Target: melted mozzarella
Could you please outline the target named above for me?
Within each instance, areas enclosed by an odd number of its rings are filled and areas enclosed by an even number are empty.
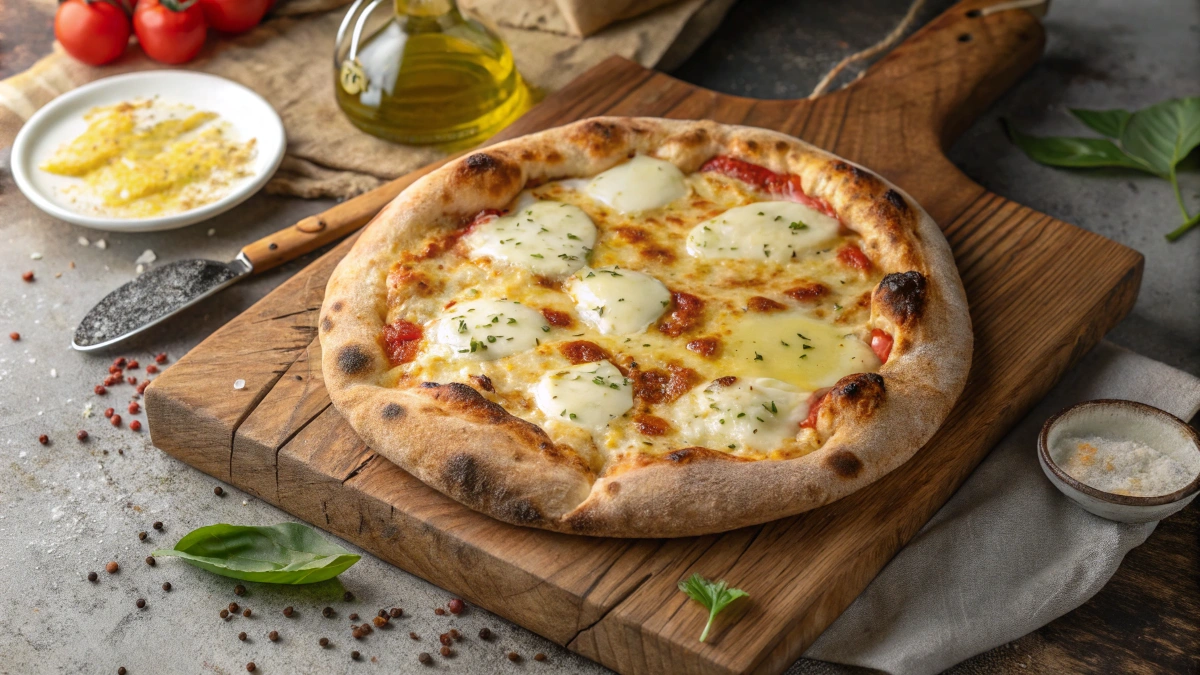
[[[869,346],[846,329],[802,314],[789,312],[761,315],[748,315],[735,323],[724,343],[723,365],[729,372],[754,377],[773,377],[808,391],[831,386],[846,374],[877,371],[882,364]]]
[[[591,198],[623,213],[634,213],[662,207],[686,195],[687,189],[682,172],[672,163],[643,155],[637,155],[628,161],[595,176],[583,189]]]
[[[608,360],[592,363],[584,363],[548,373],[539,380],[534,392],[536,404],[548,419],[577,425],[593,431],[602,430],[613,419],[622,415],[633,406],[632,385]]]
[[[435,333],[437,343],[448,349],[448,355],[454,358],[464,358],[478,360],[494,360],[534,348],[549,327],[544,318],[539,312],[513,301],[482,299],[458,304],[447,311],[447,315],[438,321]]]
[[[786,439],[795,437],[799,430],[799,424],[807,417],[809,393],[778,380],[767,378],[740,378],[733,384],[725,387],[715,383],[706,388],[694,390],[674,404],[671,417],[676,420],[682,438],[686,444],[722,450],[769,450],[779,447]]]
[[[757,203],[731,208],[719,216],[703,222],[691,230],[687,239],[687,250],[691,256],[711,259],[786,260],[796,253],[818,248],[833,242],[838,236],[839,222],[834,219],[799,203],[783,201]]]
[[[597,234],[596,226],[583,210],[573,205],[550,201],[535,201],[527,204],[520,202],[513,213],[478,225],[464,239],[473,260],[485,257],[518,265],[534,273],[549,276],[563,276],[586,265],[586,256],[594,246]]]
[[[567,280],[566,290],[575,302],[577,313],[588,323],[605,335],[627,335],[641,332],[660,316],[670,302],[671,296],[668,290],[660,281],[646,274],[617,267],[604,267],[595,269],[584,268]]]

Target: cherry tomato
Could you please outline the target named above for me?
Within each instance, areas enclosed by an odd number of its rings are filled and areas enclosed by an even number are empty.
[[[139,0],[133,18],[134,30],[143,49],[151,58],[164,63],[173,64],[184,63],[194,58],[204,45],[207,25],[201,8],[196,0]]]
[[[880,329],[876,328],[871,331],[870,347],[884,364],[887,362],[893,345],[894,339],[891,335]]]
[[[59,5],[54,22],[55,36],[71,56],[89,65],[101,65],[119,58],[125,51],[131,32],[130,23],[127,13],[115,3],[102,0],[68,0]]]
[[[205,17],[210,27],[228,33],[239,33],[247,31],[259,23],[272,4],[272,0],[199,0]]]

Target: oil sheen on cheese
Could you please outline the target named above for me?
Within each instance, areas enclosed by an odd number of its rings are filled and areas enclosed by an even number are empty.
[[[882,364],[867,344],[841,326],[818,320],[799,312],[787,312],[761,315],[751,314],[732,324],[730,335],[726,338],[723,364],[730,372],[749,376],[776,378],[808,392],[831,386],[848,373],[877,371]]]
[[[724,386],[714,383],[705,388],[695,389],[675,404],[676,414],[671,416],[680,421],[680,434],[688,444],[725,450],[768,450],[782,445],[785,440],[795,436],[799,425],[807,415],[809,394],[785,382],[769,378],[741,378],[731,385]]]
[[[551,201],[535,201],[517,209],[512,213],[478,225],[464,239],[473,260],[485,257],[520,266],[536,274],[548,276],[565,276],[586,265],[586,256],[595,244],[597,230],[592,220],[577,206]]]
[[[576,310],[580,317],[604,335],[628,335],[642,332],[661,315],[670,302],[671,296],[666,286],[653,277],[643,273],[618,267],[583,268],[569,279],[565,288],[576,304]]]
[[[625,214],[637,213],[663,207],[689,193],[682,172],[672,163],[642,155],[637,155],[626,162],[599,174],[586,184],[584,192],[593,199]]]
[[[839,221],[798,203],[783,201],[771,201],[750,204],[729,209],[720,215],[700,223],[690,231],[687,240],[688,254],[699,258],[718,259],[769,260],[782,261],[832,243],[838,237]]]
[[[534,348],[549,327],[544,318],[539,312],[513,301],[482,299],[458,304],[447,311],[448,316],[438,321],[435,333],[437,344],[441,346],[447,355],[453,358],[488,361],[502,358]]]
[[[633,405],[632,387],[630,381],[622,375],[620,371],[607,360],[593,363],[586,363],[552,371],[542,376],[535,388],[535,402],[548,420],[577,425],[592,431],[598,431],[606,427],[611,420],[626,413]]]

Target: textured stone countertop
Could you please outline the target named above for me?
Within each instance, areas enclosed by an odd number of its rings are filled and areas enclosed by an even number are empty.
[[[169,546],[194,527],[217,522],[267,524],[289,519],[281,511],[227,487],[224,498],[212,494],[217,482],[151,447],[146,433],[130,431],[127,408],[131,386],[97,397],[91,390],[105,375],[112,356],[85,356],[68,349],[72,327],[94,302],[134,274],[135,258],[152,249],[160,261],[189,257],[231,258],[243,244],[328,207],[328,203],[258,196],[215,221],[174,232],[140,235],[105,234],[61,223],[34,226],[34,208],[15,190],[5,148],[0,152],[0,504],[0,673],[81,672],[240,672],[253,660],[262,672],[420,672],[419,651],[437,652],[437,635],[454,627],[466,636],[452,659],[435,658],[436,668],[473,673],[529,672],[596,673],[604,669],[480,609],[438,617],[450,594],[368,555],[334,583],[282,588],[250,583],[246,596],[233,595],[234,582],[164,558],[151,568],[142,560],[154,546]],[[1170,245],[1163,237],[1180,219],[1167,183],[1146,176],[1112,172],[1072,173],[1034,165],[1006,141],[996,119],[1008,115],[1023,129],[1044,134],[1079,132],[1065,111],[1068,106],[1135,109],[1170,97],[1200,94],[1200,7],[1190,0],[1056,0],[1045,22],[1049,40],[1044,58],[950,149],[950,156],[971,178],[1002,195],[1121,242],[1146,255],[1145,276],[1137,307],[1108,337],[1119,344],[1200,375],[1200,231]],[[1133,552],[1105,591],[1079,609],[1028,636],[959,665],[956,672],[1073,671],[1123,663],[1161,671],[1198,667],[1187,645],[1200,643],[1200,591],[1194,574],[1181,577],[1178,603],[1146,608],[1128,598],[1169,571],[1200,566],[1196,504],[1161,526],[1148,543]],[[719,29],[674,75],[719,91],[765,98],[802,98],[834,61],[886,33],[907,8],[907,1],[859,0],[836,3],[741,1]],[[144,366],[163,350],[172,361],[308,262],[308,257],[236,286],[125,350]],[[9,74],[49,48],[49,20],[39,7],[0,3],[0,69]],[[353,611],[365,618],[392,606],[403,607],[407,617],[359,642],[350,637],[348,615]],[[1185,177],[1185,199],[1200,210],[1200,181],[1194,170]],[[217,611],[235,600],[254,615],[222,622]],[[844,672],[844,668],[802,660],[794,672]],[[113,428],[100,412],[111,404],[126,419]],[[921,19],[927,20],[950,3],[930,2]],[[122,565],[117,575],[103,571],[110,559]],[[484,626],[496,635],[491,642],[476,637]],[[33,284],[20,281],[25,269],[37,273]],[[504,657],[512,649],[524,659],[515,665]],[[92,436],[84,445],[74,437],[83,428]],[[1106,633],[1104,625],[1127,626],[1126,632]],[[292,619],[280,614],[287,604],[297,608]],[[150,527],[155,519],[166,523],[161,534]],[[363,661],[351,662],[350,650],[362,651]],[[321,617],[326,605],[336,609],[334,618]],[[1156,640],[1118,639],[1136,633]]]

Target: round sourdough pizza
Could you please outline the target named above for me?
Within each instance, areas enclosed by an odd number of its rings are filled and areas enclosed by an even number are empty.
[[[947,243],[937,226],[908,196],[868,171],[785,135],[753,128],[647,118],[596,118],[498,144],[449,164],[412,185],[376,217],[335,271],[328,285],[320,321],[324,377],[334,405],[373,449],[442,493],[506,522],[582,534],[631,537],[681,536],[721,531],[787,516],[828,503],[867,485],[910,458],[942,423],[962,389],[970,363],[972,336],[965,295]]]

